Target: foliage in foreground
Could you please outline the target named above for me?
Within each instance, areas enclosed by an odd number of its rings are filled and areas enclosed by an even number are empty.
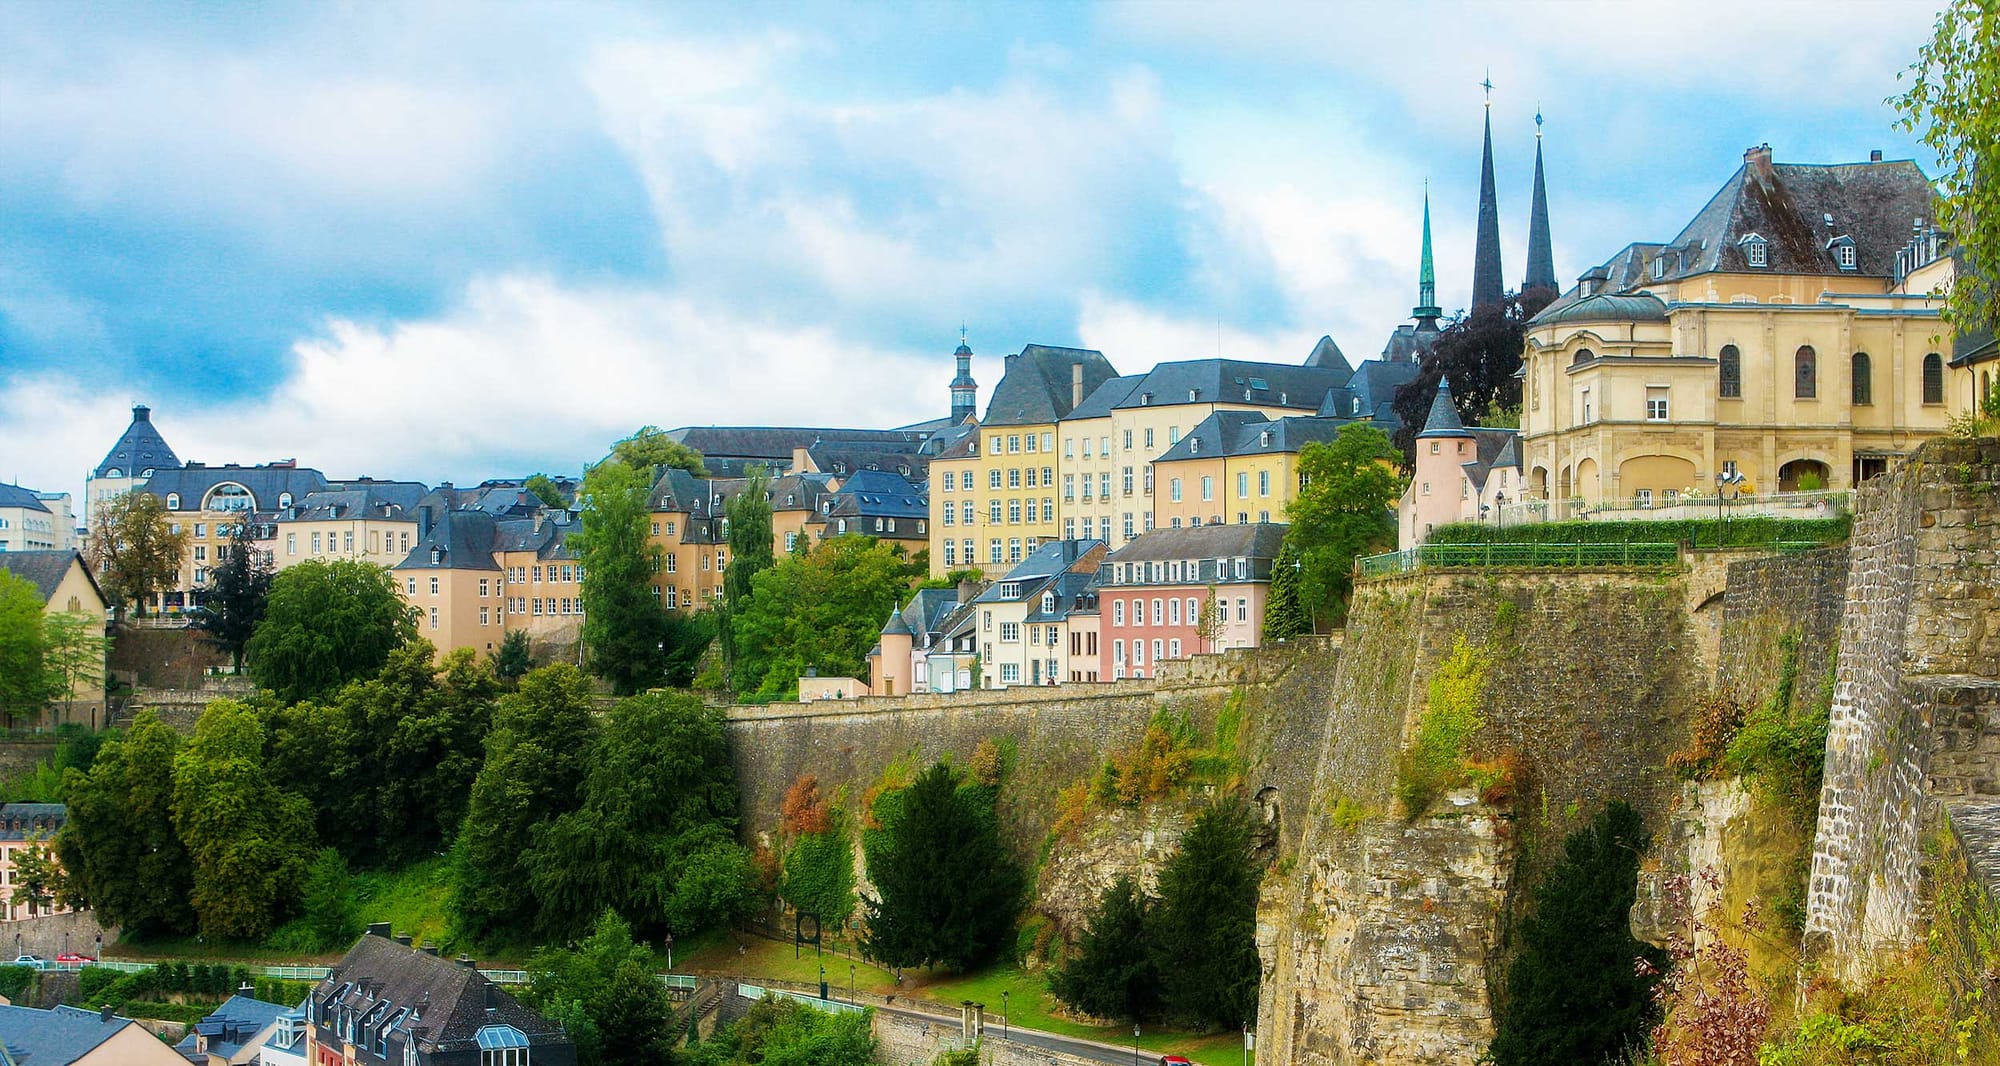
[[[1399,457],[1387,435],[1363,422],[1342,426],[1334,441],[1308,443],[1299,455],[1299,474],[1303,486],[1286,510],[1289,523],[1280,553],[1296,564],[1296,607],[1314,618],[1337,623],[1344,616],[1351,591],[1354,559],[1394,546],[1396,535],[1393,507],[1401,489],[1401,480],[1390,465]]]
[[[270,690],[282,704],[323,698],[350,681],[374,676],[384,665],[392,652],[416,638],[415,609],[405,602],[388,568],[356,559],[308,560],[282,570],[271,580],[264,615],[245,647],[246,662],[259,687]]]
[[[872,813],[880,828],[867,831],[863,839],[867,865],[879,895],[862,897],[869,921],[863,948],[869,957],[892,967],[939,966],[962,973],[992,959],[1011,940],[1012,924],[1026,894],[1027,879],[999,839],[994,788],[977,784],[961,785],[950,767],[940,761],[921,773],[908,788],[876,797]]]
[[[630,927],[608,909],[598,916],[590,934],[572,949],[544,949],[530,959],[531,982],[523,998],[528,1005],[563,1024],[577,1045],[579,1066],[642,1066],[671,1061],[673,1008],[666,989],[656,978],[653,952],[633,941]]]
[[[869,1015],[856,1013],[828,1014],[791,1001],[767,998],[752,1007],[743,1019],[717,1033],[711,1040],[685,1050],[682,1061],[688,1066],[871,1066],[876,1060]]]
[[[1992,162],[2000,153],[2000,110],[1991,105],[2000,95],[2000,7],[1987,0],[1950,0],[1936,18],[1933,34],[1908,72],[1909,89],[1892,101],[1902,116],[1900,128],[1915,133],[1940,160],[1938,224],[1963,249],[1967,261],[1985,269],[1961,270],[1944,297],[1944,315],[1961,335],[1993,327],[2000,312],[2000,283],[1992,268],[2000,262],[2000,183],[1993,177]]]
[[[732,674],[739,691],[767,700],[796,692],[797,679],[811,666],[823,676],[863,677],[866,673],[865,657],[887,617],[923,573],[923,566],[908,559],[902,548],[854,533],[828,538],[805,553],[787,556],[754,576],[749,602],[734,614],[730,623],[737,654]]]

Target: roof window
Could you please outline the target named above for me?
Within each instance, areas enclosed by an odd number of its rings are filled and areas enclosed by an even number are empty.
[[[1739,243],[1744,249],[1748,266],[1753,267],[1768,267],[1768,242],[1760,234],[1752,233],[1742,238]]]
[[[1856,247],[1853,239],[1845,234],[1831,240],[1828,244],[1828,248],[1839,268],[1844,271],[1856,270],[1857,260]]]
[[[1653,277],[1657,280],[1664,279],[1667,272],[1667,256],[1663,253],[1655,257],[1653,264]]]

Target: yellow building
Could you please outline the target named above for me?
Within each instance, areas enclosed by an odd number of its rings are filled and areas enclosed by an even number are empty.
[[[240,525],[250,524],[252,539],[259,542],[273,566],[281,565],[270,539],[276,530],[271,519],[331,485],[319,472],[289,461],[248,467],[232,464],[209,466],[198,462],[156,470],[139,489],[161,499],[173,529],[190,536],[180,573],[172,587],[162,590],[155,606],[164,613],[181,612],[195,605],[193,593],[208,582],[210,569],[223,558]]]
[[[81,614],[94,621],[90,631],[102,637],[107,604],[90,570],[76,549],[57,551],[11,551],[0,553],[0,569],[32,584],[45,605],[45,614]],[[97,682],[57,696],[49,704],[74,721],[87,722],[94,728],[104,720],[105,693],[101,677]]]
[[[1285,521],[1286,509],[1299,490],[1298,456],[1307,443],[1331,441],[1351,419],[1311,416],[1268,418],[1263,412],[1226,410],[1211,414],[1154,462],[1156,483],[1163,487],[1154,495],[1153,522],[1158,529],[1211,524],[1246,524]]]
[[[356,559],[393,568],[411,552],[417,533],[415,506],[425,492],[424,485],[408,482],[376,482],[360,481],[309,494],[292,507],[276,513],[271,519],[272,534],[266,546],[274,569],[283,569],[307,559]]]
[[[511,507],[485,493],[484,507],[448,507],[457,495],[447,487],[427,498],[416,510],[418,534],[411,551],[391,570],[404,597],[417,611],[417,632],[436,646],[440,655],[467,647],[483,656],[495,653],[508,632],[525,631],[538,661],[573,659],[583,619],[581,584],[584,573],[566,539],[576,527],[574,512],[542,507],[525,494]]]
[[[1760,146],[1678,236],[1666,244],[1635,244],[1582,276],[1578,285],[1530,321],[1523,368],[1522,463],[1529,498],[1552,501],[1551,518],[1612,502],[1635,507],[1668,505],[1692,492],[1714,493],[1717,476],[1740,475],[1743,489],[1759,493],[1846,488],[1881,471],[1945,427],[1944,356],[1951,346],[1923,273],[1939,256],[1929,228],[1932,187],[1914,163],[1879,161],[1833,166],[1773,164],[1768,146]]]
[[[1022,561],[1042,543],[1059,536],[1057,424],[1116,373],[1101,352],[1030,344],[1018,354],[1006,357],[1004,373],[976,430],[942,451],[931,463],[929,542],[931,574],[939,577],[955,569],[978,567],[993,572]]]

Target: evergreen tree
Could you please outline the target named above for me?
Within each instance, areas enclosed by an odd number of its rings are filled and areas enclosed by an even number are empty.
[[[0,712],[10,729],[18,715],[39,715],[51,694],[50,676],[47,667],[47,637],[44,625],[44,606],[36,585],[0,569]]]
[[[1201,812],[1159,874],[1160,900],[1153,913],[1148,942],[1167,1014],[1190,1024],[1211,1029],[1233,1029],[1255,1019],[1260,970],[1255,941],[1255,912],[1260,872],[1251,855],[1252,837],[1247,814],[1236,805],[1215,805]]]
[[[323,848],[314,858],[305,875],[301,902],[302,921],[319,951],[341,950],[348,946],[361,931],[361,924],[356,915],[352,881],[346,862],[335,848]]]
[[[962,972],[990,960],[1007,940],[1026,888],[1025,877],[1000,842],[992,787],[959,785],[951,769],[941,761],[923,772],[907,789],[878,798],[874,813],[881,827],[863,837],[868,872],[880,895],[863,899],[868,919],[865,952],[892,967],[939,966]]]
[[[732,617],[747,604],[752,590],[752,577],[773,565],[772,509],[767,495],[768,479],[762,467],[753,468],[742,491],[729,501],[726,511],[729,549],[728,566],[724,576],[724,601],[720,619],[721,648],[734,683],[741,685],[741,679],[733,676],[737,655]]]
[[[267,775],[264,763],[265,735],[260,717],[249,707],[231,700],[216,700],[202,713],[190,741],[174,758],[174,825],[193,863],[192,903],[202,932],[210,936],[259,938],[277,925],[282,910],[295,904],[313,844],[312,812],[304,799],[280,788]]]
[[[1267,643],[1284,640],[1311,633],[1313,628],[1310,614],[1301,603],[1299,554],[1295,543],[1288,536],[1282,543],[1274,563],[1263,620],[1263,640]]]
[[[230,543],[222,549],[222,556],[210,570],[208,583],[199,596],[199,605],[193,613],[193,626],[207,633],[210,642],[231,656],[234,672],[241,674],[246,647],[266,612],[273,572],[262,551],[253,546],[247,522],[237,524]]]
[[[667,614],[650,583],[662,567],[660,547],[650,540],[650,479],[624,463],[604,462],[588,471],[579,497],[582,503],[581,528],[569,539],[585,569],[581,592],[585,614],[582,631],[591,672],[610,681],[617,694],[630,695],[660,683],[665,675]]]
[[[1076,956],[1050,979],[1053,992],[1070,1007],[1094,1016],[1136,1022],[1152,1017],[1157,1012],[1159,976],[1146,945],[1145,930],[1151,902],[1130,875],[1122,875],[1104,892],[1080,942]]]
[[[1386,435],[1365,423],[1343,425],[1334,441],[1308,443],[1300,454],[1299,469],[1304,486],[1286,509],[1290,521],[1281,551],[1290,546],[1297,564],[1297,593],[1301,606],[1316,619],[1326,617],[1336,622],[1345,615],[1355,558],[1395,544],[1394,504],[1400,491],[1400,479],[1389,464],[1397,457]]]
[[[272,579],[264,616],[245,648],[252,677],[284,703],[320,698],[350,681],[372,676],[383,667],[392,651],[416,638],[415,609],[405,602],[388,568],[356,559],[310,560],[286,568]]]
[[[713,920],[736,918],[743,912],[725,884],[732,855],[709,854],[717,848],[736,853],[737,790],[720,710],[687,693],[657,691],[629,698],[613,709],[591,748],[579,804],[535,830],[533,851],[526,863],[539,914],[537,930],[556,941],[581,934],[583,922],[609,908],[645,932],[694,933]],[[700,885],[680,884],[699,857]],[[748,855],[733,856],[736,870],[749,871]]]
[[[1490,1052],[1497,1066],[1527,1066],[1544,1063],[1612,1061],[1644,1042],[1656,1012],[1651,989],[1657,978],[1640,974],[1635,961],[1646,958],[1656,974],[1666,968],[1665,954],[1631,936],[1629,922],[1640,858],[1650,844],[1637,812],[1623,801],[1612,801],[1587,827],[1566,837],[1563,857],[1536,887],[1534,911],[1521,923],[1521,951],[1508,972],[1506,1002]]]
[[[181,933],[193,929],[191,861],[173,822],[174,769],[182,738],[149,710],[141,712],[124,735],[104,742],[88,770],[66,769],[63,788],[69,819],[57,838],[57,851],[67,875],[65,899],[73,905],[94,909],[99,921],[137,933]]]
[[[510,682],[527,673],[533,666],[529,639],[525,630],[508,630],[493,656],[493,672],[501,679]]]
[[[531,884],[530,856],[537,826],[578,807],[596,730],[588,682],[575,667],[560,663],[527,674],[516,691],[499,698],[482,765],[472,789],[466,817],[453,845],[451,910],[460,934],[476,940],[526,936],[539,915]]]
[[[522,999],[547,1016],[562,1020],[576,1044],[580,1066],[647,1066],[670,1061],[672,1004],[654,972],[652,952],[633,940],[631,928],[609,909],[596,916],[588,936],[572,949],[543,949],[530,959],[530,984]]]

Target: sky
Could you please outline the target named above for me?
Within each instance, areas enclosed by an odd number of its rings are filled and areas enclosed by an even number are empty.
[[[1565,283],[1631,241],[1669,239],[1740,165],[1744,147],[1768,141],[1778,162],[1856,162],[1874,148],[1935,168],[1886,103],[1932,24],[1928,3],[1409,3],[855,4],[326,2],[85,4],[0,3],[0,480],[75,494],[142,402],[180,457],[214,463],[294,458],[335,478],[400,477],[432,482],[579,470],[641,424],[892,426],[942,416],[962,326],[985,399],[1008,353],[1034,342],[1097,348],[1127,374],[1167,360],[1218,356],[1299,363],[1328,334],[1354,363],[1374,356],[1414,305],[1424,189],[1431,194],[1440,304],[1468,304],[1485,80],[1489,75],[1505,279],[1522,278],[1538,109],[1542,115],[1556,271]]]

